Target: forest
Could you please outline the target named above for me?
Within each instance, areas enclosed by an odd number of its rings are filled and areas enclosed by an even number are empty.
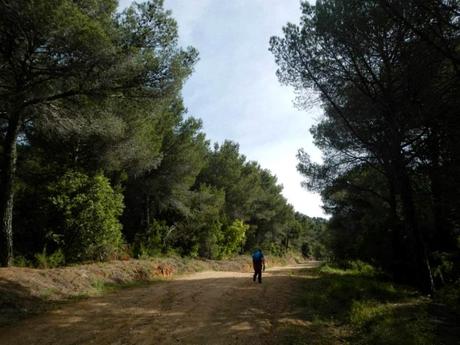
[[[0,183],[0,252],[2,266],[36,266],[45,261],[47,267],[133,257],[137,258],[171,254],[212,259],[227,258],[260,247],[274,255],[281,255],[290,250],[302,251],[305,256],[322,256],[326,250],[319,239],[325,228],[325,220],[311,218],[296,212],[281,194],[282,188],[273,174],[239,152],[239,145],[231,141],[212,144],[206,137],[200,120],[188,114],[181,95],[182,86],[192,72],[199,53],[192,47],[179,47],[177,23],[160,0],[131,5],[122,12],[117,12],[117,0],[55,0],[51,1],[29,0],[24,1],[1,1],[0,36]]]
[[[268,344],[443,345],[460,343],[460,285],[460,2],[456,0],[331,0],[299,1],[298,20],[274,31],[267,23],[282,18],[273,2],[225,2],[218,0],[201,3],[199,21],[212,21],[219,41],[227,32],[243,31],[249,40],[237,48],[248,49],[258,36],[238,27],[254,10],[254,23],[271,28],[264,48],[271,61],[274,84],[292,90],[295,106],[310,118],[318,108],[321,114],[309,131],[323,158],[318,162],[313,151],[299,148],[296,168],[303,178],[301,187],[321,195],[326,218],[310,217],[297,211],[283,195],[283,187],[275,174],[244,155],[243,140],[212,142],[199,115],[188,112],[184,85],[198,68],[199,51],[191,46],[183,47],[178,22],[164,0],[138,1],[125,7],[116,0],[0,0],[0,343],[24,345],[45,344]],[[257,260],[249,254],[261,248],[267,258]],[[231,59],[222,62],[233,73]],[[280,122],[291,118],[281,111]]]
[[[227,258],[259,247],[276,256],[292,251],[345,264],[352,259],[370,263],[397,281],[431,292],[446,284],[458,282],[460,275],[460,209],[459,198],[460,154],[457,141],[460,137],[460,6],[457,0],[372,0],[366,1],[318,0],[314,6],[302,1],[300,24],[286,24],[280,37],[271,37],[270,48],[276,62],[279,82],[294,87],[301,110],[320,104],[325,114],[310,131],[323,154],[323,163],[313,162],[305,150],[298,151],[298,171],[306,178],[303,187],[320,193],[330,219],[311,218],[296,212],[282,195],[282,188],[274,174],[242,155],[236,142],[210,143],[199,119],[188,114],[180,92],[199,58],[197,49],[178,45],[178,25],[161,0],[136,3],[119,13],[116,0],[29,0],[19,2],[1,1],[0,38],[0,253],[2,265],[36,265],[43,257],[56,266],[82,262],[172,254],[213,259]]]
[[[423,291],[432,292],[448,283],[460,282],[460,207],[459,198],[460,154],[458,142],[460,137],[460,3],[455,0],[373,0],[369,1],[317,0],[315,7],[303,1],[300,25],[289,24],[283,28],[283,36],[271,38],[270,47],[278,65],[278,77],[282,83],[293,86],[297,92],[299,106],[304,108],[319,103],[324,111],[324,117],[310,130],[317,146],[323,151],[323,163],[312,162],[307,152],[300,149],[298,169],[305,177],[305,187],[321,193],[327,211],[331,216],[327,226],[327,240],[333,259],[337,261],[362,260],[382,269],[396,281],[416,286]]]

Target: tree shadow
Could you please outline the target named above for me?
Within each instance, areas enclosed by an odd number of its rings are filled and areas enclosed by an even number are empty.
[[[251,274],[243,274],[239,277],[208,278],[196,280],[174,280],[132,289],[120,290],[102,297],[97,297],[70,304],[3,329],[0,333],[0,343],[17,344],[28,344],[58,343],[63,345],[91,343],[104,344],[222,344],[341,344],[348,342],[355,344],[417,344],[417,338],[410,339],[415,333],[409,328],[415,325],[423,331],[426,305],[410,303],[414,292],[393,287],[391,283],[379,281],[372,277],[347,275],[321,274],[309,269],[270,272],[264,276],[262,284],[253,283]],[[357,316],[361,306],[370,313],[363,316],[363,320],[350,320],[353,315]],[[15,299],[28,295],[19,287]],[[351,330],[351,322],[359,329],[358,335]],[[359,332],[366,332],[366,337],[360,337]],[[380,304],[386,307],[380,311]],[[370,338],[375,342],[367,342]]]
[[[434,331],[435,337],[440,340],[440,343],[445,344],[460,344],[460,324],[458,321],[460,316],[459,313],[452,309],[447,305],[439,303],[433,303],[429,305],[429,310]]]
[[[323,273],[315,272],[316,278],[309,281],[305,286],[305,293],[297,302],[302,311],[301,319],[308,320],[317,325],[316,329],[331,328],[340,333],[340,337],[351,344],[396,345],[431,345],[437,343],[434,339],[434,328],[431,322],[428,308],[431,302],[428,298],[421,297],[414,289],[396,285],[382,277],[360,273]],[[299,339],[306,336],[298,329],[293,331]],[[326,338],[323,343],[330,344]],[[446,342],[445,344],[458,344],[456,343]]]
[[[79,344],[92,342],[100,344],[205,344],[281,344],[288,339],[286,335],[292,326],[304,329],[312,328],[311,324],[301,319],[299,311],[291,307],[292,300],[299,297],[303,292],[305,277],[285,270],[265,274],[263,284],[253,283],[251,272],[236,278],[215,278],[195,280],[175,280],[133,289],[121,290],[105,296],[92,298],[75,303],[64,305],[60,308],[23,321],[14,326],[4,327],[0,335],[0,343],[17,344],[40,344],[44,343]],[[20,299],[28,295],[22,288],[14,299]],[[40,304],[44,301],[34,301]]]
[[[44,298],[40,298],[31,294],[29,289],[13,281],[0,277],[0,327],[18,322],[20,320],[28,316],[44,312],[50,308],[50,303]]]
[[[310,281],[306,288],[306,292],[302,298],[301,302],[311,317],[323,320],[327,320],[334,319],[340,322],[346,322],[355,301],[373,301],[381,303],[395,303],[415,296],[417,294],[413,291],[395,287],[391,282],[383,280],[371,275],[349,274],[320,273],[315,272],[316,279]]]

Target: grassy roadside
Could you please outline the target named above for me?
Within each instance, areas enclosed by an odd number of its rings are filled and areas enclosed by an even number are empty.
[[[412,289],[394,284],[381,277],[368,266],[363,266],[345,270],[324,266],[320,268],[301,272],[302,281],[297,292],[293,297],[294,315],[298,321],[279,331],[283,334],[283,343],[292,345],[311,344],[327,345],[332,344],[381,345],[447,345],[460,343],[460,337],[440,331],[440,321],[437,314],[433,312],[434,302],[426,297],[420,295]],[[444,326],[449,322],[455,325],[455,319],[443,320]]]

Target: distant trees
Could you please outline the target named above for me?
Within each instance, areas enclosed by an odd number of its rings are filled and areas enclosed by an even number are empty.
[[[398,278],[414,282],[426,290],[433,290],[439,275],[435,275],[438,253],[444,253],[454,261],[459,261],[458,235],[458,199],[459,185],[456,178],[460,164],[458,150],[453,143],[454,138],[460,137],[458,114],[460,96],[458,67],[460,30],[458,24],[459,4],[454,1],[358,1],[324,0],[313,6],[303,3],[300,27],[289,23],[284,29],[284,38],[271,38],[271,49],[279,66],[278,75],[281,82],[295,86],[301,100],[308,101],[312,90],[318,93],[325,112],[323,120],[311,129],[317,145],[324,151],[324,163],[320,165],[310,162],[307,152],[299,151],[299,171],[307,177],[307,187],[321,192],[332,218],[329,226],[332,231],[332,248],[338,258],[361,258],[382,266]],[[456,276],[453,271],[446,275]]]
[[[53,253],[59,261],[103,260],[121,255],[145,256],[171,252],[209,258],[223,258],[260,245],[278,255],[291,248],[300,249],[300,240],[316,241],[306,235],[313,226],[297,219],[292,208],[282,196],[276,177],[239,153],[238,144],[228,141],[211,149],[198,119],[187,116],[180,94],[183,83],[192,71],[198,53],[192,48],[183,49],[178,46],[177,25],[160,0],[153,0],[131,6],[117,14],[115,0],[73,1],[69,0],[25,1],[0,0],[0,185],[0,256],[2,265],[12,265],[15,254],[31,261],[37,252],[42,256]]]
[[[190,145],[180,147],[179,151],[172,150],[171,161],[167,157],[168,151],[158,168],[136,179],[135,184],[139,183],[140,188],[134,189],[132,201],[135,208],[131,208],[131,201],[127,199],[127,209],[123,218],[125,223],[125,233],[135,239],[136,248],[143,248],[144,252],[167,252],[173,250],[183,255],[198,256],[215,259],[230,256],[260,246],[276,254],[281,254],[290,249],[300,250],[299,237],[316,244],[317,238],[305,235],[314,229],[312,224],[298,221],[293,211],[281,194],[282,187],[277,184],[276,178],[267,171],[262,169],[254,162],[247,162],[245,157],[239,153],[239,145],[227,140],[221,145],[216,144],[211,150],[200,135],[194,134],[173,142],[182,143],[185,138]],[[155,192],[147,199],[140,195],[153,187]],[[141,211],[148,204],[148,212]],[[197,133],[198,127],[189,133]],[[188,141],[191,137],[199,141]],[[128,194],[131,186],[128,181]]]

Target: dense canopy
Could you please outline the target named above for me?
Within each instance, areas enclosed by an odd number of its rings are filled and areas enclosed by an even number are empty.
[[[179,46],[177,24],[160,0],[154,0],[132,5],[120,13],[116,12],[117,2],[113,0],[76,1],[72,0],[36,0],[14,1],[0,1],[0,205],[0,255],[2,265],[35,263],[37,257],[50,256],[55,265],[90,260],[103,260],[128,256],[141,257],[173,252],[183,255],[211,258],[227,257],[260,246],[276,254],[303,246],[306,256],[315,248],[315,231],[321,231],[320,222],[295,213],[281,193],[282,189],[275,176],[241,154],[237,143],[227,141],[212,148],[201,128],[200,120],[188,116],[181,97],[181,89],[198,58],[198,52],[191,47],[185,49]],[[318,244],[317,255],[322,253]]]
[[[362,259],[383,268],[397,279],[412,283],[429,290],[459,277],[460,221],[459,187],[460,159],[457,141],[460,136],[459,108],[460,96],[459,51],[460,37],[459,22],[460,6],[458,1],[416,0],[407,1],[389,0],[318,0],[314,6],[302,2],[302,16],[299,25],[288,24],[284,29],[284,36],[271,38],[271,50],[277,59],[279,81],[296,87],[300,100],[309,102],[313,94],[317,95],[324,109],[324,118],[310,130],[324,155],[324,164],[311,163],[307,152],[300,150],[298,170],[306,177],[305,186],[321,192],[328,211],[332,216],[329,225],[331,249],[337,259]]]

